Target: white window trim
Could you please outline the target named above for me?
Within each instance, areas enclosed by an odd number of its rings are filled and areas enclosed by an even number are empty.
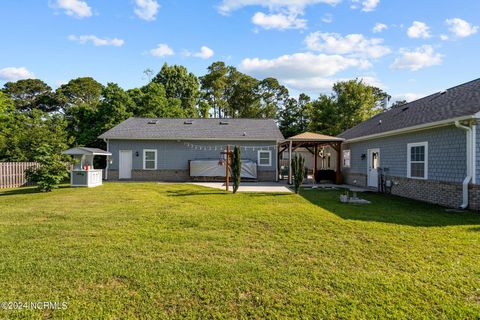
[[[342,151],[342,166],[345,168],[350,168],[351,166],[351,149],[346,149]],[[347,166],[345,163],[345,158],[344,156],[346,151],[348,151],[349,155],[349,163]]]
[[[407,144],[407,178],[423,180],[427,180],[428,178],[428,142],[420,142],[416,143],[411,143]],[[417,147],[422,145],[425,149],[424,171],[424,177],[412,177],[411,174],[411,163],[412,165],[411,156],[411,148],[413,147]],[[413,162],[416,163],[422,163],[420,162]]]
[[[143,170],[157,170],[157,149],[144,149],[143,152]],[[148,152],[154,152],[155,156],[154,168],[153,169],[149,168],[146,168],[146,153]]]
[[[271,150],[258,150],[257,156],[258,162],[258,166],[267,167],[271,166],[272,164],[272,154]],[[269,155],[269,163],[267,164],[261,164],[260,161],[260,153],[268,153]]]

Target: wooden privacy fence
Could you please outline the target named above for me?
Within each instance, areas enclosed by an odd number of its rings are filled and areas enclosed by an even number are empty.
[[[0,162],[0,188],[11,188],[32,185],[34,184],[27,182],[25,175],[25,171],[29,168],[38,166],[37,162]]]

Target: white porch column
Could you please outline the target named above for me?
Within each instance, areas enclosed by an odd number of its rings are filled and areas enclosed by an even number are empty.
[[[289,158],[288,165],[289,169],[288,174],[288,184],[292,185],[292,141],[289,141]]]

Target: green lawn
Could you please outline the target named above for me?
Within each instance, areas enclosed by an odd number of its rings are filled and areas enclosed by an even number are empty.
[[[152,183],[109,183],[96,189],[74,189],[65,187],[48,194],[36,193],[29,189],[0,191],[0,301],[66,301],[67,310],[43,311],[0,311],[0,318],[186,318],[340,318],[359,319],[382,318],[433,318],[478,319],[480,315],[480,213],[452,213],[438,207],[389,196],[366,194],[372,205],[345,205],[338,202],[340,192],[304,190],[301,195],[287,194],[227,194],[221,191],[186,185],[163,185]]]

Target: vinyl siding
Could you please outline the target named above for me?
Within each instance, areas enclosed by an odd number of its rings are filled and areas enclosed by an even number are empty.
[[[480,186],[480,122],[478,125],[477,123],[476,134],[476,184],[479,184]]]
[[[118,170],[119,154],[119,150],[132,150],[133,158],[132,169],[143,169],[143,149],[153,149],[157,150],[157,170],[188,170],[188,160],[203,159],[219,159],[221,150],[218,148],[214,150],[215,146],[230,144],[231,146],[238,145],[252,147],[252,149],[245,150],[241,149],[241,155],[242,159],[250,159],[258,162],[258,153],[259,147],[270,146],[272,157],[271,166],[258,166],[258,171],[272,171],[276,170],[276,160],[277,154],[275,141],[211,141],[167,141],[145,140],[109,140],[109,150],[112,154],[112,162],[108,167],[113,170]],[[205,146],[212,148],[212,150],[200,150],[187,146],[188,142],[190,144]],[[135,155],[138,151],[138,157]],[[252,150],[256,147],[258,149]]]
[[[462,182],[466,175],[466,136],[464,131],[453,126],[420,131],[411,133],[347,144],[344,144],[342,148],[351,150],[351,167],[343,169],[345,173],[367,174],[367,159],[362,159],[362,154],[367,155],[367,149],[380,148],[380,167],[389,169],[387,173],[390,176],[407,177],[407,143],[428,142],[428,179],[449,182]]]

